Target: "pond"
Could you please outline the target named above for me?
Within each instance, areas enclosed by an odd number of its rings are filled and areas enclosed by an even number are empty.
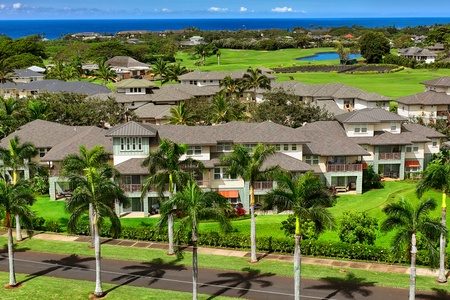
[[[296,60],[307,61],[314,61],[333,60],[339,60],[339,55],[335,52],[320,52],[322,53],[317,53],[311,56],[296,58]],[[360,54],[354,55],[350,54],[350,59],[356,59],[361,57],[361,55]]]

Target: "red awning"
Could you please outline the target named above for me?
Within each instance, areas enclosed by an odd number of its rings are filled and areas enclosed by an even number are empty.
[[[410,160],[412,161],[405,161],[405,166],[408,167],[420,167],[420,165],[419,161],[415,160]]]
[[[218,193],[227,198],[237,198],[239,197],[239,193],[238,190],[220,190],[222,191],[218,191]]]

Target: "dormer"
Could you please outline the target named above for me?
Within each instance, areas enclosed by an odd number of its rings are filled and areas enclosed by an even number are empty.
[[[116,88],[117,93],[124,93],[128,95],[138,95],[147,94],[151,93],[151,89],[156,86],[155,85],[154,83],[148,80],[144,79],[126,79],[118,82],[114,85]]]

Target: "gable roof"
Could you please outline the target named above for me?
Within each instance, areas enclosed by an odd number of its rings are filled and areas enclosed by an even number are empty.
[[[402,56],[410,56],[429,57],[437,57],[437,54],[425,48],[426,49],[415,47],[408,47],[410,48],[406,48],[398,50],[398,54]]]
[[[170,115],[170,108],[175,106],[173,105],[157,105],[153,103],[148,103],[146,104],[141,106],[134,110],[135,113],[138,118],[143,119],[150,119],[148,118],[157,119],[165,119],[165,117]]]
[[[152,66],[151,65],[140,62],[128,56],[116,56],[112,58],[106,61],[105,60],[105,65],[110,65],[113,67],[120,67],[130,69],[143,70],[148,69]]]
[[[362,124],[370,123],[395,122],[399,122],[406,121],[406,118],[400,116],[380,108],[366,108],[366,109],[351,111],[353,112],[349,112],[335,116],[338,121],[342,123],[364,123]]]
[[[427,91],[420,93],[403,97],[396,99],[397,102],[402,104],[411,105],[450,105],[450,95],[449,95],[445,93],[432,91]]]
[[[427,86],[444,87],[450,87],[450,77],[448,76],[444,76],[442,77],[425,81],[419,83],[423,84]]]
[[[44,77],[44,75],[35,71],[33,71],[29,69],[15,69],[14,71],[14,75],[20,78],[38,77]]]
[[[89,95],[93,95],[103,93],[109,93],[112,91],[105,86],[83,81],[71,81],[67,82],[55,79],[46,79],[40,80],[32,81],[28,83],[14,83],[8,82],[2,85],[2,89],[12,89],[24,91],[43,92],[47,91],[51,93],[70,92],[84,94]]]
[[[131,79],[125,79],[118,82],[114,84],[115,87],[124,89],[125,88],[147,88],[154,87],[155,85],[153,82],[145,79],[135,79],[129,78]]]
[[[105,134],[105,136],[110,137],[155,137],[157,132],[151,125],[132,121],[126,123],[120,124],[109,129]]]

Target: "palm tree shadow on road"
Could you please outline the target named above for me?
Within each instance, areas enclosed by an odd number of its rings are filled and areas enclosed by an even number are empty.
[[[425,300],[433,300],[450,299],[450,294],[446,291],[443,289],[436,288],[432,288],[434,294],[426,294],[419,292],[416,295],[416,299]]]
[[[119,281],[126,280],[118,285],[117,285],[106,291],[108,293],[122,286],[124,286],[144,277],[150,279],[149,286],[156,282],[164,276],[167,270],[181,271],[186,269],[183,265],[177,264],[178,260],[173,261],[168,263],[159,258],[155,258],[150,262],[144,262],[138,265],[133,265],[124,267],[121,269],[126,271],[135,270],[135,271],[114,278],[112,281]]]
[[[271,281],[262,279],[276,275],[272,273],[262,273],[258,270],[247,267],[242,269],[243,272],[236,272],[232,273],[230,272],[217,274],[219,278],[225,278],[205,283],[200,287],[215,286],[221,288],[207,299],[209,300],[221,295],[230,290],[237,288],[239,288],[238,297],[242,297],[249,292],[248,291],[255,283],[261,287],[268,287],[274,285]]]
[[[82,264],[82,263],[94,260],[94,258],[88,257],[80,257],[72,253],[71,255],[58,260],[45,260],[41,262],[48,264],[53,266],[48,268],[34,273],[29,275],[25,279],[18,283],[22,284],[35,278],[46,275],[56,270],[69,271],[75,268],[78,269],[88,269],[89,266]]]
[[[340,294],[348,299],[355,299],[354,294],[359,294],[365,297],[370,296],[373,292],[365,287],[374,287],[376,282],[366,282],[366,278],[358,278],[352,273],[348,273],[345,279],[340,278],[336,277],[329,277],[321,278],[320,280],[325,282],[323,283],[308,287],[305,289],[325,290],[329,290],[333,292],[322,299],[330,299],[334,297],[338,294]]]

